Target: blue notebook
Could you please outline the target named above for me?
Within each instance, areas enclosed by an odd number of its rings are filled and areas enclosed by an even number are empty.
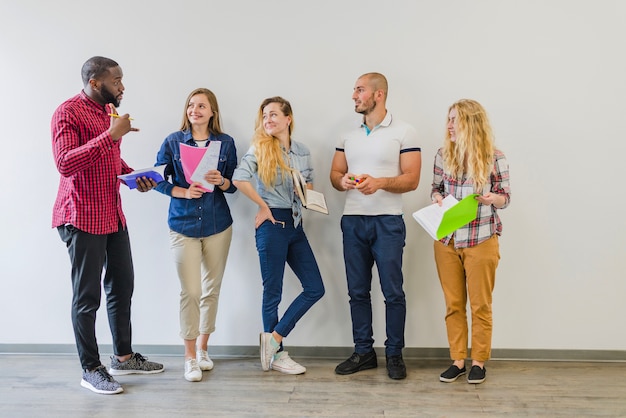
[[[133,189],[137,188],[137,184],[136,179],[139,177],[145,177],[153,180],[157,183],[164,180],[164,172],[166,165],[162,165],[160,166],[152,167],[136,170],[130,173],[123,175],[119,175],[118,178],[124,182],[129,188],[129,189]]]

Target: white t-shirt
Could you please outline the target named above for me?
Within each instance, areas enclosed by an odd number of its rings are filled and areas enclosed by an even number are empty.
[[[337,151],[344,151],[348,167],[348,172],[356,174],[368,174],[374,177],[395,177],[401,174],[400,163],[400,154],[404,152],[419,152],[417,132],[412,126],[400,120],[394,119],[388,111],[383,121],[368,134],[364,124],[342,136],[337,145]],[[379,190],[370,195],[365,195],[359,191],[351,189],[346,192],[346,198],[343,215],[402,215],[402,194]]]

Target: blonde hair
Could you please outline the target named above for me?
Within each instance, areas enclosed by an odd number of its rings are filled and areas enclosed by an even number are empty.
[[[252,141],[255,149],[254,153],[257,160],[258,168],[258,178],[268,187],[272,188],[276,185],[277,171],[278,167],[281,171],[281,175],[284,180],[287,173],[291,173],[291,169],[285,161],[285,152],[281,146],[278,138],[271,135],[267,134],[263,126],[263,111],[265,107],[271,103],[276,103],[280,105],[280,109],[283,114],[291,117],[291,122],[288,129],[290,138],[294,127],[293,113],[290,103],[282,97],[276,96],[264,100],[260,106],[257,116],[255,126],[255,132]]]
[[[476,101],[468,99],[462,99],[449,106],[448,115],[452,109],[456,109],[457,113],[455,124],[456,139],[454,143],[447,128],[442,154],[444,163],[444,171],[455,179],[461,179],[464,175],[469,179],[473,180],[476,192],[481,192],[483,187],[488,183],[492,168],[495,149],[494,138],[487,114],[484,108]]]
[[[190,129],[191,125],[187,115],[187,109],[192,98],[193,97],[199,94],[204,94],[207,98],[213,115],[209,121],[208,129],[211,134],[218,135],[222,133],[220,122],[219,108],[216,96],[211,90],[204,88],[197,88],[190,93],[187,98],[185,104],[183,111],[183,116],[180,130],[184,131]]]

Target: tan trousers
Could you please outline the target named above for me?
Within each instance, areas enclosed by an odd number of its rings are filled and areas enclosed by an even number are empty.
[[[180,335],[183,339],[190,340],[196,339],[200,334],[210,334],[215,331],[215,326],[220,290],[232,236],[232,226],[222,232],[205,238],[192,238],[170,230],[170,242],[181,286],[180,301]]]
[[[477,361],[487,361],[491,355],[492,325],[492,294],[495,283],[495,273],[500,257],[498,236],[494,235],[489,239],[474,247],[455,249],[453,240],[446,246],[438,241],[434,241],[434,250],[436,265],[446,304],[446,314],[445,318],[450,349],[450,355],[452,360],[461,360],[467,358],[468,352],[468,325],[466,309],[468,295],[470,303],[472,328],[471,335],[471,358]]]

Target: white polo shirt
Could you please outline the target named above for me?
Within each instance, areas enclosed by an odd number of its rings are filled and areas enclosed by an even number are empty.
[[[400,165],[400,154],[406,152],[420,152],[416,130],[410,125],[393,117],[388,111],[383,121],[370,132],[366,125],[362,124],[357,128],[343,135],[339,141],[336,150],[344,152],[348,167],[348,172],[359,174],[368,174],[374,177],[395,177],[401,174]],[[346,198],[343,215],[402,215],[402,194],[379,190],[370,195],[364,195],[360,191],[352,189],[346,192]]]

